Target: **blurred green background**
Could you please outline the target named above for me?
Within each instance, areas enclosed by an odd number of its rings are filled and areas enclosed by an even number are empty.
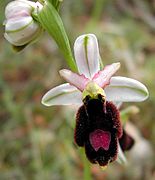
[[[74,143],[73,135],[74,131],[76,107],[64,107],[60,106],[54,107],[44,107],[40,102],[42,96],[51,88],[63,82],[63,80],[59,77],[58,70],[67,66],[54,41],[45,33],[38,42],[28,47],[20,53],[15,53],[8,42],[3,38],[4,28],[2,25],[4,19],[4,8],[9,1],[5,0],[0,0],[0,23],[2,28],[0,30],[0,180],[70,180],[83,179],[83,165],[82,158],[77,147]],[[84,33],[94,33],[98,37],[100,52],[104,64],[120,61],[122,65],[118,75],[127,76],[141,81],[149,88],[150,96],[147,101],[140,103],[127,103],[123,105],[122,110],[132,105],[128,114],[121,117],[129,119],[133,126],[138,129],[140,135],[138,141],[144,143],[136,146],[134,151],[127,153],[128,163],[126,167],[120,165],[116,162],[110,165],[107,170],[103,171],[96,165],[91,165],[92,178],[96,180],[115,180],[119,179],[146,180],[155,180],[155,77],[155,0],[110,0],[77,0],[65,0],[62,4],[60,12],[66,28],[72,46],[77,36]]]

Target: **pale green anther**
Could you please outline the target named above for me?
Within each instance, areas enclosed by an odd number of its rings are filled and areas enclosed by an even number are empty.
[[[103,99],[106,99],[106,96],[104,90],[95,83],[96,82],[90,81],[87,85],[82,94],[82,98],[83,100],[87,97],[85,96],[89,96],[93,99],[98,99],[98,96],[99,94],[102,95]]]

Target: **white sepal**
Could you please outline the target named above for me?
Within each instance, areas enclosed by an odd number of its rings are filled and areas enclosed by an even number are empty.
[[[111,78],[109,86],[108,86],[104,89],[106,94],[107,100],[110,101],[128,102],[138,102],[146,100],[148,98],[149,94],[147,89],[143,84],[136,80],[129,78],[118,76],[116,76]]]
[[[74,52],[75,58],[79,73],[85,75],[85,77],[89,78],[90,79],[98,72],[100,68],[99,61],[99,51],[97,39],[95,35],[93,34],[84,34],[86,35],[79,36],[76,40],[74,44]]]
[[[16,31],[17,32],[8,32],[4,33],[4,37],[12,44],[16,46],[20,46],[25,45],[32,42],[33,41],[39,37],[42,32],[42,28],[37,26],[39,25],[38,24],[32,20],[29,25],[24,28],[24,29]]]
[[[60,85],[56,87],[55,87],[47,92],[43,97],[42,100],[42,104],[46,105],[44,106],[62,105],[81,105],[82,103],[82,95],[80,91],[76,88],[73,86],[72,86],[68,83]]]
[[[10,19],[18,16],[18,15],[21,11],[25,11],[26,13],[30,15],[31,11],[32,13],[33,7],[34,6],[32,6],[28,3],[26,3],[30,1],[26,1],[16,0],[17,1],[12,1],[6,6],[5,11],[5,15],[6,19]]]

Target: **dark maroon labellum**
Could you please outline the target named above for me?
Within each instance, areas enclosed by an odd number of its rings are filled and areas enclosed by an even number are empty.
[[[83,147],[85,147],[85,152],[88,159],[93,163],[97,163],[101,166],[106,166],[109,162],[113,162],[117,157],[118,149],[118,141],[123,151],[126,151],[130,149],[134,145],[134,141],[132,137],[125,132],[125,130],[122,130],[122,126],[120,120],[120,116],[119,111],[115,105],[111,102],[104,102],[99,94],[99,99],[92,99],[87,96],[84,101],[84,105],[80,107],[77,113],[76,118],[76,126],[74,134],[75,142],[78,146]]]
[[[88,159],[93,163],[97,163],[101,166],[104,166],[113,161],[116,159],[118,150],[118,140],[122,135],[122,128],[120,120],[120,116],[119,111],[116,107],[112,102],[104,102],[100,99],[92,99],[88,97],[84,100],[84,105],[80,107],[77,113],[76,118],[76,125],[74,137],[75,137],[75,141],[78,146],[85,147],[85,152],[87,156]]]

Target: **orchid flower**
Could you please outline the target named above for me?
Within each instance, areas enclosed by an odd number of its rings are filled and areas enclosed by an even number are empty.
[[[91,34],[87,34],[78,37],[75,42],[74,47],[74,53],[77,66],[78,69],[78,73],[76,73],[66,69],[60,70],[60,74],[68,83],[63,84],[56,87],[52,89],[45,94],[42,99],[42,103],[47,106],[58,105],[77,105],[81,106],[78,111],[76,117],[76,126],[74,136],[76,144],[81,147],[84,147],[87,158],[93,163],[97,163],[101,166],[107,166],[109,162],[116,160],[118,154],[118,160],[126,161],[123,154],[122,150],[127,150],[133,143],[129,137],[131,143],[127,147],[122,145],[126,142],[127,137],[123,131],[120,119],[120,115],[117,106],[120,102],[138,102],[143,101],[148,98],[148,90],[143,84],[136,80],[130,78],[119,76],[113,76],[120,67],[120,63],[114,63],[110,65],[105,66],[103,70],[100,70],[100,58],[98,44],[97,40],[95,35]]]
[[[33,15],[37,14],[42,8],[43,7],[41,3],[37,2],[33,2],[28,0],[14,0],[7,5],[5,9],[5,15],[6,19],[4,23],[5,27],[5,31],[4,36],[14,47],[18,47],[20,51],[20,49],[22,49],[30,43],[35,41],[42,33],[43,32],[43,28],[40,25],[33,17]]]

